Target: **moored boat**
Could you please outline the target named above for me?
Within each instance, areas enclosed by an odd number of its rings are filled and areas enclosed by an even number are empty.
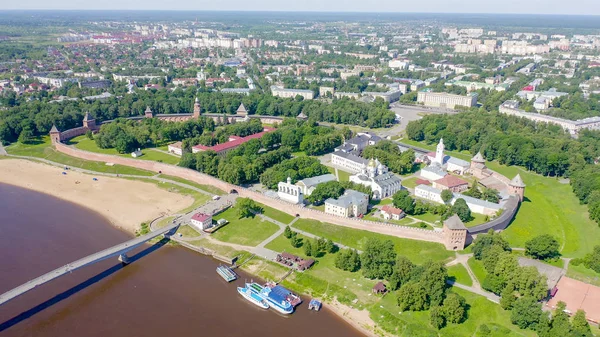
[[[292,293],[288,290],[280,286],[272,284],[268,284],[264,287],[260,287],[261,289],[259,294],[266,300],[267,300],[271,307],[277,311],[283,314],[291,314],[294,310],[295,303],[300,303],[299,297]]]
[[[237,289],[238,293],[242,295],[245,299],[259,307],[265,309],[269,309],[270,306],[268,302],[261,296],[255,291],[251,288],[251,284],[246,284],[246,287],[237,287]]]

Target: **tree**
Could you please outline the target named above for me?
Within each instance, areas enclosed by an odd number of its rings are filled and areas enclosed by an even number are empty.
[[[525,244],[526,249],[525,254],[534,258],[543,260],[547,259],[551,259],[559,256],[560,245],[556,239],[551,235],[547,234],[543,234],[535,237],[529,240]]]
[[[458,198],[455,202],[453,206],[451,207],[450,212],[452,214],[457,214],[460,219],[464,222],[468,222],[468,221],[472,220],[471,211],[468,206],[466,202],[463,198]]]
[[[390,289],[392,290],[396,290],[400,288],[404,284],[408,282],[412,276],[415,265],[407,258],[404,256],[399,256],[393,268],[393,272],[389,279],[388,278]]]
[[[236,205],[238,209],[238,214],[239,218],[254,217],[256,213],[262,213],[263,209],[253,200],[249,198],[238,198]]]
[[[364,251],[361,255],[361,264],[364,276],[371,279],[384,279],[389,277],[393,273],[392,269],[395,263],[396,255],[394,248],[394,244],[391,240],[381,241],[375,238],[369,238],[366,243]]]
[[[23,128],[19,135],[18,140],[20,143],[27,144],[31,142],[32,142],[35,137],[33,130],[28,125],[24,127]]]
[[[328,253],[333,253],[337,252],[338,248],[331,239],[328,239],[326,242],[325,247],[325,251]]]
[[[396,192],[393,197],[393,202],[394,206],[401,209],[408,214],[413,214],[415,207],[415,200],[411,197],[409,192],[406,190],[401,190],[397,192]]]
[[[448,276],[447,271],[443,263],[429,261],[424,264],[424,269],[420,277],[419,283],[423,286],[427,293],[429,305],[441,305],[444,298],[446,287],[446,280]]]
[[[339,197],[344,193],[344,189],[339,181],[330,181],[329,182],[318,184],[311,194],[311,195],[307,197],[308,201],[314,204],[321,204],[325,200],[329,198],[337,199]]]
[[[302,244],[302,239],[298,237],[296,232],[293,232],[293,234],[290,238],[290,242],[291,246],[295,248],[299,248]]]
[[[88,130],[86,133],[86,137],[91,140],[95,139],[94,138],[93,134],[91,130]]]
[[[509,283],[504,289],[501,293],[500,306],[505,310],[510,310],[516,300],[515,293],[515,288],[513,284]]]
[[[566,306],[565,302],[559,302],[553,314],[550,324],[549,336],[555,337],[559,337],[570,336],[571,329],[571,325],[568,314],[565,312]]]
[[[441,191],[441,197],[444,202],[446,204],[453,199],[453,192],[448,189]]]
[[[439,330],[445,326],[446,320],[444,316],[444,312],[442,308],[438,306],[436,306],[431,308],[429,313],[430,323],[434,328]]]
[[[465,299],[461,296],[455,293],[449,293],[446,298],[443,302],[443,308],[444,316],[447,322],[454,323],[459,323],[463,321],[465,316],[466,310],[465,311],[466,303]]]
[[[350,249],[345,249],[341,251],[336,255],[335,266],[338,268],[346,271],[355,272],[359,270],[361,266],[360,257],[356,250]]]
[[[313,246],[309,239],[304,241],[303,247],[305,255],[309,256],[313,256]]]
[[[514,302],[513,308],[511,312],[511,322],[516,325],[523,329],[532,328],[530,329],[535,329],[536,325],[540,322],[540,318],[543,314],[541,306],[534,298],[530,297],[522,297]]]
[[[500,247],[503,251],[511,251],[510,247],[508,243],[500,234],[496,233],[491,229],[487,234],[479,234],[474,242],[472,246],[472,251],[474,256],[477,260],[481,260],[483,257],[485,249],[486,250],[490,247],[495,245]]]
[[[289,226],[286,226],[284,230],[284,237],[289,238],[287,239],[291,238],[292,234],[293,236],[292,231]]]
[[[593,335],[589,324],[586,319],[585,312],[579,308],[574,316],[572,320],[572,329],[574,337],[592,337]]]
[[[402,286],[398,292],[398,296],[397,299],[400,310],[405,311],[419,311],[427,309],[427,294],[425,289],[419,284],[411,281]]]

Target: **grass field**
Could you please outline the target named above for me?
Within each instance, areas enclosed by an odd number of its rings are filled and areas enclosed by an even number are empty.
[[[472,286],[473,283],[471,278],[468,272],[464,266],[460,264],[457,264],[452,266],[448,267],[448,273],[449,277],[453,278],[457,282],[468,286]]]
[[[155,174],[152,172],[138,169],[120,165],[108,166],[103,162],[88,161],[66,155],[55,150],[51,146],[49,137],[43,137],[40,142],[33,144],[27,144],[15,143],[5,148],[8,153],[14,155],[35,157],[44,159],[63,164],[67,166],[80,168],[98,172],[117,174],[125,174],[145,176],[151,176]]]
[[[173,176],[162,174],[160,174],[159,177],[167,179],[186,184],[216,195],[223,196],[221,195],[226,195],[227,193],[213,186],[195,183],[196,182],[191,181],[181,178]]]
[[[190,226],[188,225],[183,225],[185,226],[180,226],[178,230],[177,229],[177,233],[182,235],[184,237],[191,238],[196,237],[200,235],[197,231]]]
[[[91,140],[85,136],[79,136],[72,139],[67,142],[71,145],[73,145],[77,148],[86,151],[106,154],[113,155],[130,158],[132,156],[129,154],[121,154],[117,152],[114,148],[109,149],[105,149],[99,148],[96,144],[94,140]],[[180,159],[176,156],[161,152],[151,148],[146,148],[142,150],[143,155],[136,159],[153,161],[162,162],[169,164],[177,165]]]
[[[219,218],[223,218],[229,221],[229,224],[217,230],[212,236],[216,239],[226,242],[249,246],[256,246],[263,241],[276,232],[279,228],[278,226],[268,221],[264,221],[259,217],[238,219],[237,210],[234,206],[219,214]]]
[[[417,186],[416,181],[419,178],[413,177],[411,178],[410,178],[402,180],[402,186],[406,187],[407,188],[414,188]]]
[[[288,214],[270,207],[262,204],[258,204],[263,208],[263,214],[266,216],[285,224],[289,224],[294,218],[294,216]]]
[[[383,240],[391,240],[395,243],[396,253],[407,257],[416,263],[422,263],[428,260],[439,261],[444,261],[454,256],[454,253],[445,249],[441,244],[412,240],[394,237],[371,232],[344,227],[307,219],[301,219],[294,223],[293,227],[334,241],[350,247],[362,250],[368,238],[377,238]]]
[[[468,261],[468,264],[471,270],[479,282],[481,284],[487,275],[487,272],[484,267],[482,262],[478,260],[477,261],[474,257],[470,257]]]
[[[573,193],[569,184],[561,184],[556,178],[546,177],[526,171],[517,167],[507,167],[492,161],[487,166],[510,178],[519,173],[527,186],[525,190],[525,200],[522,204],[512,224],[502,233],[513,247],[524,247],[526,241],[540,234],[550,233],[556,237],[561,244],[561,254],[566,257],[582,257],[593,249],[593,246],[598,244],[598,237],[600,237],[600,227],[588,218],[587,206],[579,204],[578,200]]]
[[[438,331],[431,327],[429,323],[429,311],[413,312],[399,312],[394,294],[390,294],[370,308],[371,317],[380,327],[401,337],[455,337],[474,336],[480,325],[486,324],[492,332],[489,336],[494,337],[532,337],[537,335],[533,331],[520,329],[510,323],[510,311],[505,311],[498,305],[481,296],[456,288],[451,290],[464,297],[469,306],[466,321],[460,324],[450,324]]]
[[[416,215],[411,215],[411,217],[415,218],[422,221],[433,223],[437,223],[441,224],[441,215],[438,215],[430,213],[426,213],[422,214]]]
[[[590,269],[589,269],[582,265],[577,266],[570,264],[567,272],[567,276],[578,280],[598,286],[600,286],[600,274]]]

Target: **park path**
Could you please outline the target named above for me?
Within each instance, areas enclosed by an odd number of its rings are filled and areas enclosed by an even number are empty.
[[[4,155],[4,156],[8,155],[4,147],[3,146],[2,142],[0,140],[0,155]]]
[[[478,289],[472,286],[467,286],[463,284],[458,283],[452,280],[449,279],[445,282],[448,284],[467,291],[486,297],[489,300],[493,302],[498,303],[500,302],[500,297],[492,293],[485,291],[481,289]]]

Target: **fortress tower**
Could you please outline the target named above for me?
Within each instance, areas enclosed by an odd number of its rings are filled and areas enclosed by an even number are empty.
[[[55,125],[53,125],[49,133],[51,140],[52,144],[60,143],[61,141],[61,134],[60,132]]]
[[[86,112],[83,121],[83,125],[84,127],[89,129],[90,130],[96,130],[97,127],[96,126],[95,119],[91,116],[89,112]]]
[[[153,118],[153,113],[149,106],[148,105],[144,113],[144,117],[147,118]]]
[[[517,195],[522,203],[524,196],[524,191],[526,186],[523,181],[519,174],[518,174],[510,181],[508,190],[510,194]]]
[[[199,118],[201,114],[201,106],[197,97],[195,99],[193,110],[193,118]]]

